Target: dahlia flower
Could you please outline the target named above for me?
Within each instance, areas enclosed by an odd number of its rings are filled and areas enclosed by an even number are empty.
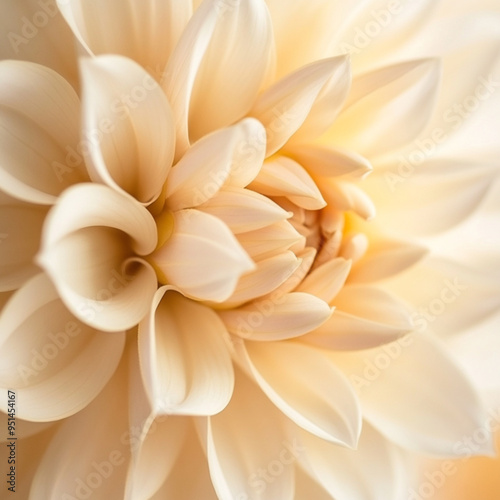
[[[497,256],[500,58],[500,13],[495,1],[409,1],[243,0],[20,0],[3,4],[0,74],[0,286],[0,384],[4,389],[0,407],[8,434],[4,448],[8,490],[28,499],[280,499],[393,500],[429,498],[425,481],[443,475],[425,475],[425,460],[464,460],[473,455],[494,455],[500,374],[496,363],[500,268]]]

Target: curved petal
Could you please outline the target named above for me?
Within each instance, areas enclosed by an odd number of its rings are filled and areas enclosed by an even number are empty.
[[[190,426],[178,458],[173,468],[168,477],[158,492],[148,500],[163,500],[167,499],[186,500],[200,499],[207,500],[218,500],[210,476],[208,467],[207,458],[201,446],[199,438],[194,428]]]
[[[259,131],[264,132],[261,124],[253,119],[246,119],[233,126],[222,129],[205,136],[193,145],[172,169],[167,179],[166,188],[167,206],[173,210],[178,210],[195,207],[211,199],[220,189],[225,184],[237,185],[242,183],[241,187],[247,184],[257,173],[260,168],[263,157],[263,147],[260,155],[257,149],[245,150],[250,146],[253,134],[257,136]]]
[[[451,339],[469,331],[474,332],[474,328],[487,318],[497,313],[500,307],[500,286],[498,277],[494,272],[497,267],[481,270],[474,266],[470,262],[466,265],[460,264],[450,259],[431,257],[422,264],[410,270],[404,276],[392,278],[388,286],[389,290],[411,304],[414,309],[412,318],[418,331],[430,331],[445,339]]]
[[[243,374],[237,370],[235,393],[228,406],[222,413],[208,418],[207,422],[200,422],[200,427],[206,443],[206,450],[212,482],[220,500],[233,500],[237,498],[258,498],[264,500],[293,500],[293,463],[296,459],[294,447],[285,440],[279,413],[263,395],[261,391]],[[265,415],[265,426],[253,425]],[[272,476],[268,473],[272,470],[280,473]]]
[[[188,299],[166,287],[162,287],[156,292],[152,308],[148,316],[139,326],[139,342],[142,373],[153,410],[158,414],[208,415],[220,412],[229,402],[233,390],[234,378],[231,359],[224,340],[227,335],[224,325],[215,312],[204,306]]]
[[[400,460],[396,447],[392,444],[367,422],[363,422],[363,427],[357,449],[353,450],[333,445],[296,427],[291,430],[291,434],[305,451],[300,457],[300,461],[306,470],[335,500],[400,500],[402,475]]]
[[[361,285],[350,285],[344,287],[332,302],[336,308],[334,314],[323,324],[317,329],[304,336],[303,340],[314,345],[336,350],[356,350],[370,348],[393,341],[414,329],[412,316],[404,303],[393,295],[379,288]]]
[[[312,272],[308,274],[296,289],[299,292],[306,292],[312,294],[330,304],[341,290],[350,272],[351,266],[351,262],[342,258],[336,258],[316,268]]]
[[[132,500],[144,498],[150,499],[160,488],[171,472],[184,444],[188,425],[188,419],[169,415],[158,415],[149,403],[140,370],[140,361],[138,353],[138,343],[133,343],[129,349],[129,431],[125,437],[130,442],[131,458],[127,475],[124,500]]]
[[[375,281],[387,278],[400,273],[419,262],[428,252],[427,248],[416,244],[399,241],[385,241],[376,246],[370,246],[367,253],[361,260],[356,263],[349,276],[349,283],[362,283]]]
[[[212,198],[197,208],[202,211],[218,218],[224,222],[231,230],[235,234],[247,232],[259,229],[281,221],[290,217],[290,212],[286,211],[267,197],[260,194],[249,189],[227,186],[222,189]]]
[[[331,178],[324,178],[316,177],[316,181],[319,186],[328,206],[334,206],[337,210],[352,211],[364,219],[369,220],[375,217],[376,209],[376,205],[366,193],[357,185],[350,182],[335,180]]]
[[[485,423],[486,412],[477,392],[440,343],[422,332],[407,338],[404,343],[398,342],[361,353],[330,354],[333,360],[349,377],[358,391],[362,404],[364,417],[384,435],[401,446],[424,453],[446,456],[459,456],[464,453],[461,441],[464,436],[470,436]],[[491,440],[476,446],[477,453],[494,453]]]
[[[432,235],[447,230],[466,219],[478,206],[487,193],[497,175],[497,163],[483,163],[479,165],[474,161],[467,161],[460,159],[430,159],[421,167],[417,168],[402,157],[401,162],[393,166],[390,170],[366,179],[364,189],[372,196],[377,208],[379,221],[387,231],[392,231],[400,235],[421,236]],[[394,205],[399,210],[393,210]]]
[[[25,0],[21,2],[8,2],[2,6],[2,15],[0,19],[0,38],[5,41],[0,46],[0,60],[15,60],[31,61],[52,69],[61,75],[78,88],[78,72],[73,35],[57,8],[54,0]]]
[[[0,291],[4,292],[17,289],[28,279],[38,272],[33,260],[38,250],[43,222],[47,213],[47,208],[45,207],[22,203],[0,193]]]
[[[254,263],[240,245],[226,225],[215,217],[194,209],[180,210],[173,214],[173,231],[169,239],[148,258],[157,270],[160,282],[174,285],[180,289],[184,295],[198,299],[221,302],[227,299],[233,292],[240,277],[254,268]]]
[[[127,464],[130,458],[127,406],[128,402],[127,364],[124,359],[113,377],[98,397],[86,408],[62,423],[47,449],[36,472],[30,492],[30,500],[40,499],[83,498],[97,495],[103,498],[124,498],[124,488],[127,470]]]
[[[225,308],[233,307],[268,294],[272,292],[276,289],[291,276],[300,265],[301,261],[289,250],[275,256],[259,261],[255,270],[244,275],[239,281],[234,293],[224,303]]]
[[[233,310],[223,311],[218,312],[229,332],[237,336],[250,340],[268,341],[288,339],[302,335],[316,328],[327,320],[331,314],[331,309],[324,301],[306,293],[293,293],[283,294],[275,293],[268,299],[259,300]]]
[[[2,370],[0,375],[2,387],[16,390],[21,403],[17,411],[20,418],[41,422],[61,419],[80,411],[96,397],[113,374],[120,360],[125,342],[125,333],[104,334],[77,320],[63,305],[49,279],[42,273],[27,282],[11,299],[2,312],[0,319]],[[7,410],[6,402],[1,404],[3,412]],[[48,398],[52,404],[47,405]]]
[[[318,210],[324,207],[326,203],[314,181],[303,167],[290,158],[283,156],[278,156],[276,159],[265,161],[259,173],[248,187],[260,193],[270,196],[284,196],[300,207],[310,210]]]
[[[285,220],[270,225],[262,228],[237,234],[236,236],[238,241],[249,255],[257,261],[268,258],[283,252],[289,249],[295,244],[300,242],[304,239],[294,228],[289,222]]]
[[[137,198],[141,203],[150,204],[158,198],[171,166],[174,154],[175,138],[174,122],[169,103],[156,81],[142,68],[134,62],[123,57],[109,55],[92,59],[86,58],[81,60],[81,69],[83,84],[83,131],[82,146],[85,145],[87,163],[93,180],[102,182],[120,191],[126,192]]]
[[[354,80],[349,99],[345,109],[328,132],[327,137],[340,146],[355,150],[370,158],[396,149],[412,141],[427,124],[434,109],[440,77],[440,67],[437,60],[428,59],[401,63],[369,73]]]
[[[42,241],[42,249],[37,260],[51,277],[57,287],[62,299],[75,315],[94,327],[108,331],[129,329],[141,320],[149,308],[151,299],[157,287],[157,279],[154,271],[149,264],[133,256],[130,245],[140,254],[151,252],[155,247],[157,238],[154,220],[147,210],[131,197],[123,195],[103,185],[83,184],[67,190],[47,218]]]
[[[117,230],[126,234],[131,240],[131,245],[134,251],[141,255],[145,255],[151,252],[157,244],[156,227],[154,220],[147,210],[130,197],[98,184],[81,184],[66,191],[59,199],[55,208],[50,212],[43,235],[43,247],[49,248],[65,237],[80,230],[88,228],[95,228],[99,226]]]
[[[267,157],[279,150],[303,125],[307,136],[311,135],[315,137],[325,130],[331,122],[325,124],[325,118],[322,114],[321,105],[322,100],[329,98],[329,93],[335,90],[336,84],[340,84],[341,89],[339,93],[343,96],[346,83],[347,60],[345,56],[341,56],[334,58],[322,60],[306,66],[279,81],[260,95],[255,102],[249,114],[262,122],[266,129],[267,137]],[[334,102],[340,107],[342,102]],[[308,116],[312,116],[309,122]]]
[[[72,184],[88,179],[81,156],[76,151],[79,135],[80,104],[77,94],[68,82],[51,69],[32,63],[17,61],[1,61],[0,67],[0,181],[3,190],[16,197],[32,203],[52,204],[63,190]]]
[[[233,123],[244,116],[250,108],[259,90],[270,63],[272,44],[271,25],[264,2],[247,0],[229,3],[215,0],[205,0],[193,15],[167,65],[162,83],[174,111],[177,130],[176,156],[178,160],[191,143],[209,132]]]
[[[302,144],[297,146],[287,146],[286,150],[289,155],[306,169],[312,176],[329,177],[334,177],[346,175],[358,177],[363,177],[367,174],[372,171],[372,166],[368,160],[354,151],[350,151],[330,146],[310,145]]]
[[[76,37],[89,54],[119,54],[135,60],[150,72],[154,71],[161,73],[183,30],[191,14],[191,2],[187,0],[175,0],[163,1],[153,0],[141,1],[129,0],[125,3],[121,0],[116,0],[107,2],[74,0],[57,0],[57,4]]]
[[[304,429],[321,438],[339,445],[355,448],[361,431],[361,411],[357,397],[348,380],[335,366],[332,362],[315,349],[299,343],[289,342],[272,342],[264,344],[255,342],[246,342],[241,354],[262,390],[281,411],[298,425]]]

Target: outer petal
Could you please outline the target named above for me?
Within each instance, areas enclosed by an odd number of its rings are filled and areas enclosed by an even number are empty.
[[[79,98],[69,83],[51,69],[32,63],[16,61],[1,61],[0,67],[0,182],[2,189],[11,195],[31,203],[52,204],[60,193],[73,183],[84,181],[87,177],[81,155],[75,154],[79,135]]]
[[[48,0],[41,2],[37,0],[25,0],[21,2],[8,2],[2,5],[2,15],[0,19],[0,38],[5,41],[0,46],[0,60],[13,59],[34,62],[50,68],[57,72],[77,87],[78,77],[78,72],[73,35],[57,8],[55,0]]]
[[[130,457],[127,409],[128,400],[127,371],[126,362],[122,362],[114,377],[110,380],[100,395],[87,408],[63,422],[51,442],[37,470],[30,493],[30,500],[45,499],[50,500],[74,498],[95,494],[104,498],[124,498],[124,488],[128,462]]]
[[[461,159],[431,159],[420,168],[408,167],[403,158],[401,164],[396,164],[389,170],[367,179],[364,187],[372,197],[377,207],[379,223],[388,231],[392,231],[399,235],[407,235],[413,237],[417,235],[432,235],[450,228],[466,219],[482,201],[496,176],[498,168],[496,163],[485,163],[478,165],[476,161],[465,161]],[[394,210],[394,206],[398,206],[398,210]]]
[[[326,140],[332,140],[340,146],[354,149],[367,157],[377,156],[398,148],[415,139],[428,122],[435,105],[440,75],[440,68],[436,60],[422,60],[407,62],[381,69],[355,79],[346,108],[329,131]]]
[[[312,344],[336,350],[356,350],[369,348],[393,341],[414,329],[411,313],[405,304],[394,296],[381,289],[375,287],[350,285],[343,288],[334,301],[336,309],[332,317],[317,329],[305,336],[303,340]]]
[[[227,404],[231,397],[234,381],[231,359],[224,339],[227,335],[224,325],[215,312],[204,306],[188,299],[173,291],[169,291],[169,287],[161,287],[156,294],[150,314],[139,326],[139,340],[142,372],[152,407],[156,413],[173,414],[210,415],[221,411]]]
[[[131,456],[125,491],[124,500],[132,500],[146,498],[150,499],[160,488],[171,472],[184,443],[188,422],[187,418],[159,415],[152,409],[147,397],[140,371],[137,344],[133,343],[129,351],[130,356],[129,369],[129,410],[130,430],[124,441],[130,441]]]
[[[189,209],[173,213],[173,232],[169,239],[149,257],[158,272],[161,282],[174,285],[180,289],[184,295],[200,299],[221,302],[228,298],[233,292],[240,277],[254,268],[253,262],[237,241],[225,224],[215,217],[197,210]]]
[[[418,262],[425,256],[428,251],[425,247],[415,244],[398,241],[384,241],[376,246],[370,246],[368,251],[364,258],[357,262],[349,276],[349,282],[369,282],[384,279],[398,274],[404,271]]]
[[[408,338],[404,343],[394,343],[384,347],[358,353],[331,354],[333,360],[350,378],[359,393],[365,418],[387,437],[402,446],[425,453],[446,456],[456,456],[461,454],[460,441],[464,436],[471,436],[485,421],[486,413],[477,393],[468,380],[437,341],[422,333]],[[477,448],[476,452],[493,453],[492,442],[488,441]]]
[[[207,462],[207,458],[200,444],[199,438],[193,426],[189,425],[188,433],[180,451],[180,455],[177,460],[169,476],[155,496],[152,496],[150,500],[163,500],[171,498],[177,500],[192,500],[196,499],[211,500],[218,500],[210,476]]]
[[[101,185],[83,184],[66,191],[48,217],[44,231],[41,251],[38,260],[54,281],[62,299],[74,314],[89,324],[100,329],[113,331],[131,328],[145,316],[157,286],[156,276],[153,269],[145,262],[134,257],[129,245],[139,254],[147,254],[155,248],[157,238],[155,222],[148,211],[132,198]]]
[[[206,0],[196,11],[190,21],[168,63],[163,80],[163,86],[172,105],[176,119],[177,131],[177,159],[185,152],[190,142],[198,139],[209,132],[235,122],[248,112],[261,86],[270,62],[272,43],[271,26],[266,7],[262,1],[245,0],[231,3]]]
[[[86,159],[93,180],[103,182],[114,188],[131,194],[144,204],[148,204],[157,199],[160,194],[173,160],[175,140],[174,123],[169,104],[161,89],[152,77],[134,62],[122,57],[114,56],[103,56],[93,59],[83,59],[81,63],[83,83],[83,137],[88,155]]]
[[[25,204],[0,193],[0,290],[5,291],[17,289],[29,278],[38,272],[36,267],[33,263],[33,259],[38,250],[43,222],[47,212],[45,207]]]
[[[96,397],[113,374],[119,362],[123,350],[125,339],[124,333],[104,334],[93,329],[77,320],[65,307],[58,297],[57,293],[46,276],[40,273],[15,294],[2,312],[0,322],[2,362],[1,385],[5,388],[15,389],[21,402],[18,408],[19,418],[37,421],[47,421],[61,419],[80,411]],[[6,411],[7,400],[3,399],[2,410]],[[52,404],[47,405],[48,398]]]
[[[335,500],[400,500],[402,476],[396,447],[389,442],[365,421],[358,445],[357,450],[351,450],[333,445],[295,427],[291,429],[291,434],[298,441],[305,451],[300,457],[300,461],[309,474],[324,487]]]
[[[206,440],[206,449],[212,481],[219,500],[233,500],[237,498],[258,498],[264,500],[293,500],[293,469],[292,464],[296,457],[289,449],[293,447],[285,440],[279,413],[246,376],[237,371],[235,393],[228,407],[220,414],[209,418],[207,423],[200,421],[201,432]],[[276,462],[280,464],[280,475],[272,477],[273,481],[265,481],[258,475]],[[255,425],[265,415],[265,426]]]
[[[58,0],[57,4],[77,39],[90,54],[120,54],[133,59],[149,71],[162,71],[191,14],[191,2],[187,0],[178,1],[174,0],[165,1],[151,0],[143,1],[129,0],[125,3],[119,0],[109,2],[74,0]]]
[[[331,314],[331,309],[324,301],[306,293],[291,293],[287,294],[277,294],[268,299],[260,300],[233,310],[218,312],[230,333],[246,339],[264,341],[282,340],[299,336],[316,328],[327,320]]]
[[[340,57],[322,60],[304,67],[279,81],[260,95],[250,111],[250,115],[260,120],[265,125],[267,136],[267,155],[269,156],[281,148],[300,127],[304,125],[304,132],[308,138],[315,137],[325,130],[331,122],[326,123],[320,103],[324,98],[329,100],[331,92],[337,92],[336,85],[340,86],[339,96],[335,94],[334,105],[335,109],[342,104],[344,94],[343,89],[347,90],[348,86],[346,57]],[[334,111],[331,120],[336,116]]]
[[[276,406],[298,425],[321,438],[351,448],[355,448],[361,431],[361,411],[357,397],[348,380],[331,362],[318,351],[308,346],[290,342],[280,342],[262,343],[246,342],[240,353],[261,388]]]

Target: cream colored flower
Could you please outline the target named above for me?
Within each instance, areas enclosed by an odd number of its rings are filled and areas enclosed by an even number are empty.
[[[489,267],[474,266],[467,251],[446,259],[446,242],[433,235],[456,226],[455,239],[464,242],[472,230],[461,222],[479,206],[497,175],[498,135],[498,7],[485,16],[467,0],[452,8],[447,2],[354,2],[259,0],[164,0],[136,1],[30,0],[6,9],[7,47],[0,65],[1,299],[4,303],[0,318],[1,386],[16,391],[20,438],[33,449],[18,460],[33,473],[19,488],[26,498],[228,499],[402,499],[410,493],[412,460],[420,455],[461,456],[460,440],[483,426],[487,406],[477,387],[486,387],[459,351],[475,333],[480,341],[487,335],[471,327],[498,308],[497,261],[484,251]],[[480,211],[480,220],[496,223],[497,205]],[[493,453],[492,437],[488,434],[473,453]],[[46,47],[65,45],[51,57]]]

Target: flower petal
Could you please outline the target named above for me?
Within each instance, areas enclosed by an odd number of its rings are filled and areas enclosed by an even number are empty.
[[[11,299],[2,312],[0,322],[2,362],[1,387],[14,389],[22,402],[17,411],[20,418],[41,422],[61,419],[80,411],[96,397],[113,374],[121,357],[125,341],[125,333],[103,334],[79,321],[66,309],[46,275],[40,274],[26,283]],[[7,412],[6,401],[2,405],[2,410]],[[47,405],[47,399],[52,403]]]
[[[324,301],[306,293],[289,293],[287,294],[277,294],[268,299],[259,300],[233,310],[223,311],[218,312],[230,333],[249,340],[270,341],[297,337],[316,328],[327,320],[331,314],[331,309]]]
[[[41,252],[37,260],[52,278],[64,302],[75,315],[94,327],[107,331],[124,330],[136,325],[146,314],[157,285],[155,271],[144,261],[134,257],[129,245],[140,254],[151,252],[155,248],[157,238],[154,220],[147,210],[130,196],[121,194],[103,185],[83,184],[67,190],[48,216],[44,230]]]
[[[331,496],[337,500],[400,500],[402,478],[400,460],[395,446],[393,445],[371,426],[367,422],[363,422],[363,427],[357,449],[353,450],[333,445],[296,427],[293,428],[292,434],[299,444],[305,451],[299,458],[308,473],[326,489]]]
[[[197,208],[202,211],[212,215],[223,221],[231,230],[235,234],[247,232],[263,228],[272,224],[286,219],[290,217],[290,213],[286,211],[267,197],[260,194],[249,189],[227,186],[222,189],[212,198]]]
[[[154,0],[139,1],[129,0],[125,3],[121,0],[106,2],[74,0],[57,0],[58,6],[76,37],[89,54],[119,54],[133,59],[149,71],[162,71],[191,14],[191,2],[184,0],[179,1],[175,0],[162,1]],[[112,23],[107,21],[113,19]]]
[[[26,204],[1,193],[0,195],[0,291],[14,290],[20,287],[26,280],[35,275],[38,271],[33,259],[38,251],[43,222],[47,213],[46,207]]]
[[[332,359],[349,377],[359,393],[365,418],[385,436],[401,446],[424,453],[446,456],[459,456],[463,452],[460,443],[464,436],[470,436],[484,424],[486,414],[477,392],[440,343],[426,334],[422,333],[410,337],[403,343],[393,343],[388,346],[358,353],[331,354]],[[491,441],[476,446],[477,453],[493,453],[493,445]]]
[[[214,311],[202,305],[188,299],[173,291],[169,291],[169,287],[162,287],[157,292],[149,315],[139,326],[139,340],[142,371],[151,404],[156,414],[210,415],[220,412],[230,400],[233,388],[234,379],[231,359],[224,339],[227,333],[223,323]]]
[[[311,210],[317,210],[324,207],[326,203],[314,181],[303,167],[290,158],[283,156],[279,156],[273,160],[269,160],[264,163],[258,175],[249,186],[249,188],[267,196],[286,196],[290,201],[303,208]]]
[[[167,206],[173,210],[195,207],[211,199],[220,189],[225,184],[238,184],[250,175],[247,183],[255,176],[260,168],[259,158],[250,165],[240,153],[241,146],[251,139],[251,134],[259,130],[263,132],[262,125],[253,119],[246,119],[233,126],[222,129],[205,136],[194,144],[171,170],[167,180],[166,186]],[[260,161],[263,161],[263,150],[260,156]],[[236,158],[240,161],[235,165]],[[256,153],[253,149],[249,153]]]
[[[348,380],[321,352],[302,344],[291,342],[270,342],[265,344],[254,342],[246,342],[240,355],[244,358],[257,382],[264,392],[281,411],[302,428],[325,440],[355,449],[361,430],[361,411],[357,397]]]
[[[148,500],[163,500],[167,499],[184,500],[202,499],[205,500],[218,500],[209,473],[207,458],[201,446],[200,441],[195,429],[190,425],[179,456],[169,476],[157,493]]]
[[[123,57],[110,55],[89,59],[82,59],[81,68],[83,83],[83,138],[87,151],[86,159],[92,179],[106,184],[120,191],[124,191],[136,197],[141,203],[148,204],[156,200],[160,194],[173,160],[175,140],[174,122],[169,103],[156,81],[136,63]]]
[[[370,162],[365,158],[354,151],[350,151],[330,146],[325,146],[301,144],[297,146],[286,146],[287,154],[303,166],[312,176],[331,177],[346,175],[361,177],[369,173],[372,169]]]
[[[348,104],[328,133],[326,140],[333,139],[334,143],[346,148],[353,149],[370,158],[396,149],[415,139],[428,122],[435,105],[440,75],[440,67],[436,60],[429,59],[401,63],[371,72],[354,80]]]
[[[233,307],[265,295],[272,292],[291,276],[296,269],[300,266],[301,262],[293,252],[287,251],[269,258],[259,261],[255,270],[244,275],[239,281],[234,293],[224,303],[225,308]]]
[[[81,158],[74,156],[74,149],[77,145],[79,136],[79,98],[69,83],[51,69],[32,63],[17,61],[1,61],[0,66],[0,182],[4,191],[17,198],[33,203],[52,204],[60,193],[71,184],[84,181],[88,178]]]
[[[157,249],[149,258],[157,270],[161,282],[175,285],[187,296],[198,299],[219,302],[226,300],[233,292],[240,277],[254,268],[254,263],[242,248],[226,225],[215,217],[194,209],[180,210],[174,213],[173,233],[163,246]]]
[[[347,65],[345,56],[322,60],[308,65],[279,81],[260,95],[253,106],[249,114],[262,122],[266,129],[267,137],[267,157],[281,148],[300,127],[304,125],[304,131],[317,135],[324,130],[324,118],[316,106],[326,96],[335,88],[335,84],[340,82],[341,88],[340,94],[343,94],[343,87],[346,83],[345,76]],[[313,114],[310,122],[306,121],[311,112]],[[317,117],[317,123],[313,123]]]
[[[338,210],[351,211],[355,213],[364,219],[369,220],[375,216],[376,210],[375,205],[369,196],[359,187],[351,182],[339,181],[328,178],[323,178],[317,177],[316,181],[321,188],[322,193],[328,205],[334,207]]]
[[[312,294],[330,304],[342,288],[350,272],[351,266],[351,262],[342,258],[336,258],[316,268],[311,273],[310,272],[296,289],[299,292],[306,292]]]
[[[238,371],[234,396],[228,406],[222,413],[208,418],[208,423],[200,422],[201,431],[206,437],[207,456],[213,485],[220,500],[233,500],[237,498],[258,498],[262,500],[293,500],[293,462],[296,458],[293,453],[295,449],[284,439],[279,413],[250,380]],[[259,472],[266,469],[276,461],[281,464],[280,474],[272,477],[272,481],[259,480]],[[241,422],[257,423],[265,414],[265,425],[241,425]]]
[[[431,235],[449,229],[466,219],[475,209],[484,198],[497,174],[497,163],[484,163],[478,166],[477,162],[451,158],[449,159],[430,159],[420,168],[416,168],[409,164],[409,169],[402,163],[404,171],[399,169],[399,165],[390,170],[366,179],[365,188],[373,199],[377,207],[379,221],[386,230],[413,237],[417,235]],[[399,209],[393,210],[394,205]]]
[[[427,254],[428,250],[424,247],[416,244],[393,240],[394,241],[386,241],[376,246],[370,246],[366,255],[359,261],[356,264],[349,275],[349,283],[362,283],[380,280],[396,275],[404,271],[418,262]]]
[[[122,361],[115,375],[108,383],[99,396],[87,407],[61,424],[42,459],[34,478],[29,498],[58,499],[96,495],[106,498],[124,498],[124,488],[127,470],[127,464],[130,458],[127,410],[128,398],[127,363]],[[80,450],[76,455],[74,450]],[[93,365],[89,360],[88,365]]]
[[[157,415],[150,405],[145,389],[139,366],[140,362],[137,343],[134,343],[129,349],[129,381],[130,393],[129,402],[130,438],[122,441],[130,441],[131,457],[127,479],[124,499],[151,498],[160,488],[170,474],[183,446],[189,419],[164,415]]]
[[[290,249],[293,245],[303,240],[303,238],[293,227],[288,221],[281,221],[259,229],[237,234],[236,236],[238,241],[249,255],[257,261],[271,257]]]
[[[172,105],[176,119],[177,135],[176,155],[178,160],[189,146],[190,141],[195,141],[209,132],[228,125],[242,118],[250,108],[262,83],[270,62],[272,43],[271,27],[265,3],[261,1],[244,0],[231,4],[214,0],[206,0],[197,9],[186,28],[167,65],[163,80],[163,87]]]
[[[336,350],[356,350],[369,348],[390,342],[413,330],[412,317],[406,305],[393,295],[381,289],[363,285],[349,285],[344,287],[332,302],[336,308],[334,314],[321,326],[304,337],[303,340],[314,345]]]
[[[40,3],[40,0],[24,0],[26,1],[8,3],[2,6],[2,16],[0,22],[0,39],[9,41],[0,45],[0,60],[17,60],[30,61],[52,69],[65,78],[77,88],[78,72],[73,35],[55,4],[55,0],[49,0]],[[36,43],[31,42],[36,36]]]

